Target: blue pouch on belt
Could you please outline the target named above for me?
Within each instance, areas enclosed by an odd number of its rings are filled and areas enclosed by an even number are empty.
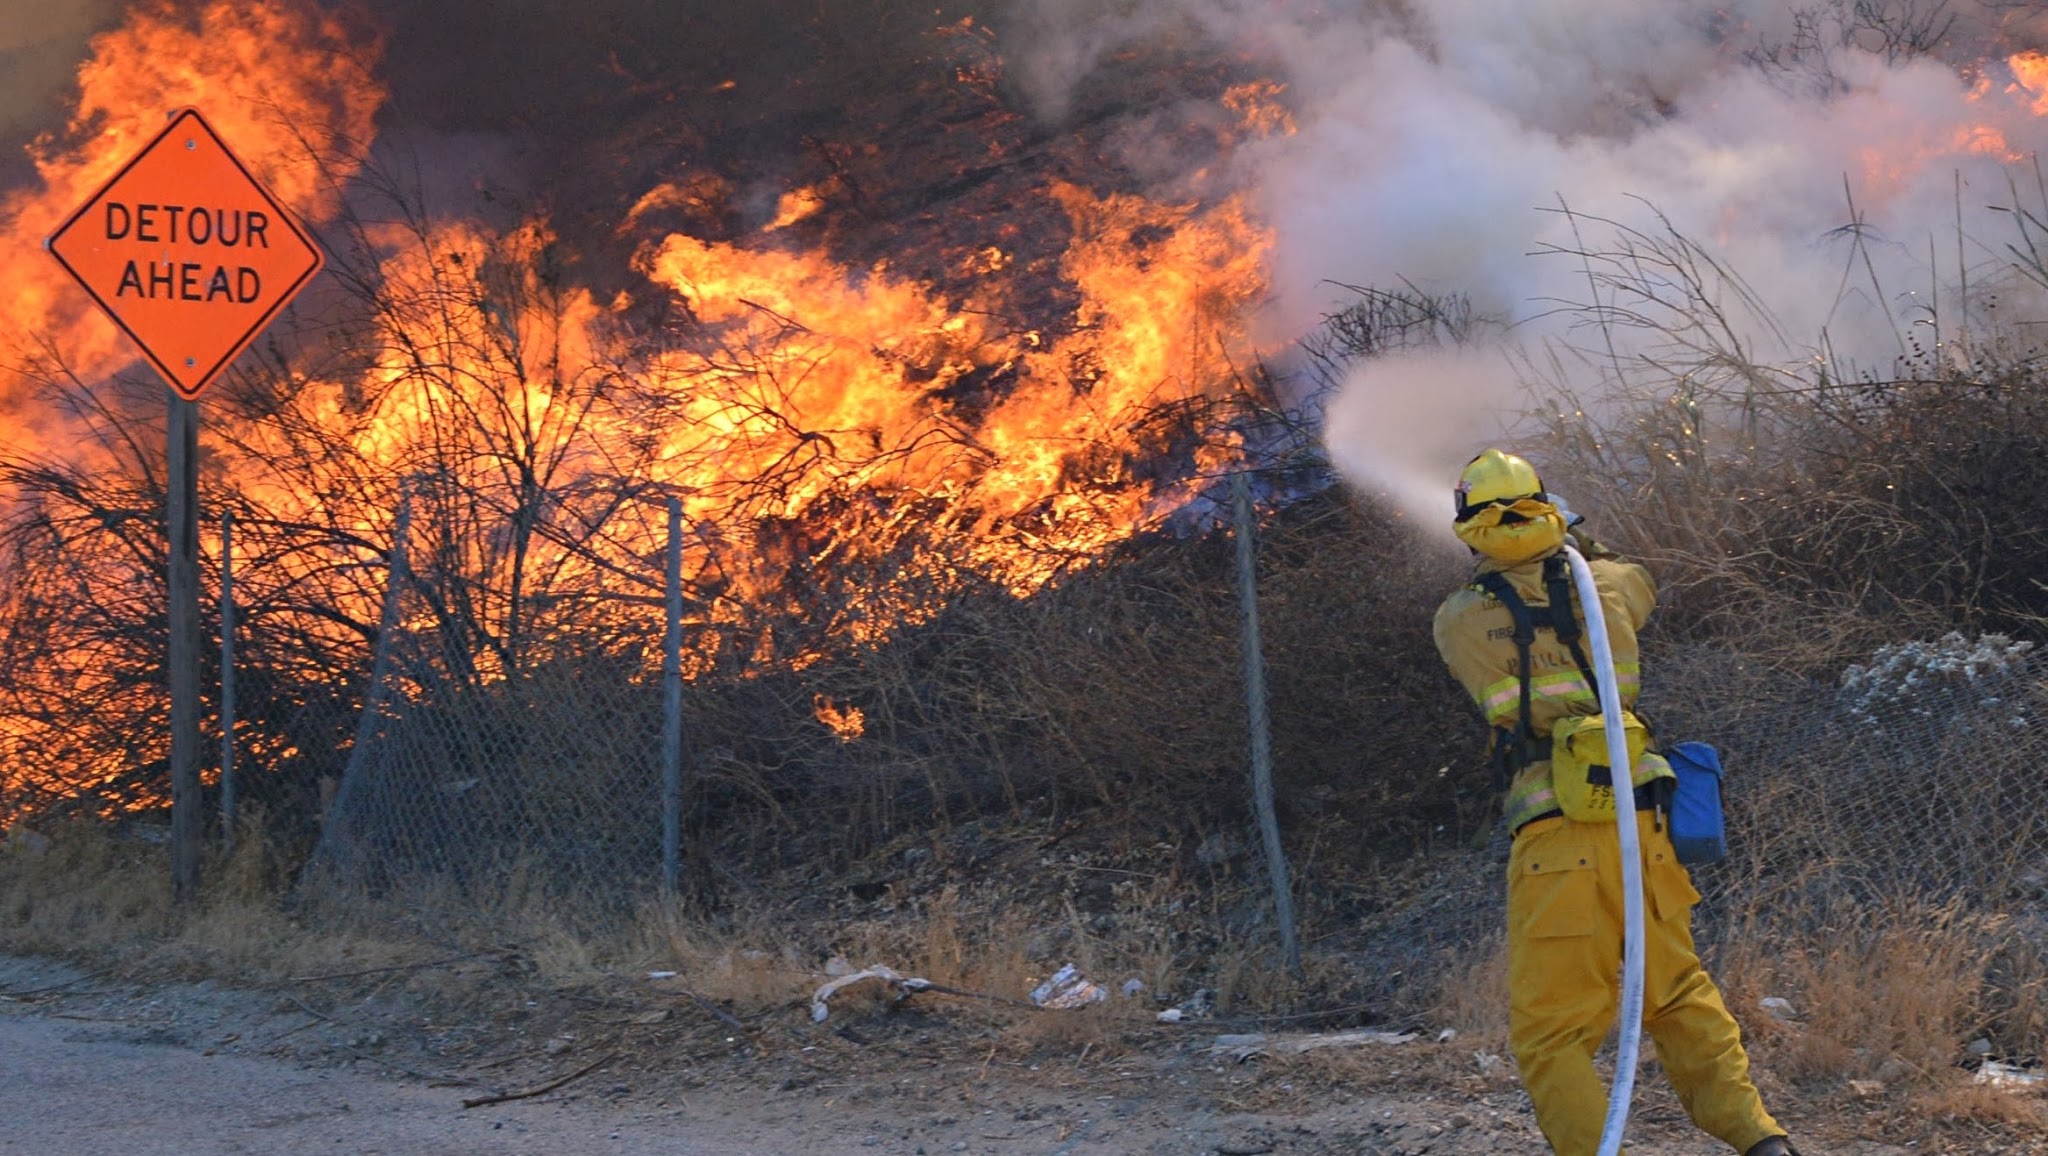
[[[1680,742],[1669,746],[1662,752],[1676,774],[1670,817],[1670,833],[1679,862],[1687,864],[1715,863],[1725,857],[1727,850],[1722,795],[1722,769],[1717,749],[1703,742]]]

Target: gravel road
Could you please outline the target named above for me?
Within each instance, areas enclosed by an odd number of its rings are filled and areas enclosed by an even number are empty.
[[[421,1156],[545,1153],[551,1156],[811,1156],[842,1153],[882,1156],[1535,1156],[1545,1151],[1519,1089],[1496,1082],[1463,1095],[1389,1094],[1329,1085],[1285,1113],[1246,1111],[1233,1103],[1258,1087],[1259,1071],[1195,1048],[1125,1056],[1123,1069],[1082,1074],[1076,1058],[1071,1079],[1007,1082],[989,1077],[986,1060],[956,1070],[875,1046],[872,1055],[805,1046],[783,1070],[763,1067],[754,1080],[684,1079],[674,1063],[623,1059],[542,1096],[469,1108],[461,1106],[478,1088],[447,1085],[445,1058],[393,1046],[404,1021],[329,999],[324,1012],[290,993],[239,991],[212,983],[126,983],[55,961],[0,956],[0,1156],[209,1156],[250,1153]],[[1714,1156],[1727,1150],[1686,1125],[1669,1091],[1652,1091],[1639,1106],[1630,1149],[1654,1156]],[[572,1051],[519,1071],[482,1065],[505,1088],[529,1089],[576,1070],[590,1052]],[[1906,1156],[1905,1150],[1876,1142],[1806,1147],[1833,1156]],[[1290,1080],[1289,1061],[1277,1060],[1269,1082]]]
[[[60,1019],[0,1015],[0,1153],[65,1154],[69,1156],[206,1156],[253,1153],[440,1154],[444,1156],[520,1153],[692,1156],[768,1156],[794,1149],[755,1142],[724,1121],[696,1119],[684,1108],[654,1115],[573,1103],[517,1102],[472,1109],[461,1107],[462,1091],[384,1080],[346,1070],[310,1070],[266,1058],[214,1055],[138,1039],[127,1029]]]

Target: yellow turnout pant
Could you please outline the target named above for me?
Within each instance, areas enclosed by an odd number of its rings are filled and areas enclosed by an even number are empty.
[[[1513,841],[1509,870],[1508,935],[1512,1049],[1541,1129],[1557,1156],[1596,1156],[1609,1094],[1592,1060],[1618,1013],[1624,926],[1619,840],[1613,825],[1576,823],[1555,817],[1526,824]],[[1683,1105],[1698,1126],[1742,1152],[1783,1130],[1765,1110],[1750,1075],[1738,1027],[1698,959],[1690,929],[1690,910],[1699,897],[1669,838],[1650,812],[1638,812],[1647,913],[1644,1026]]]

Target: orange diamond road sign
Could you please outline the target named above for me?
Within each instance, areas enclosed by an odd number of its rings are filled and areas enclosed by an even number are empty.
[[[324,255],[289,212],[253,177],[196,109],[185,109],[46,240],[45,246],[134,341],[181,397],[194,400],[321,269]]]

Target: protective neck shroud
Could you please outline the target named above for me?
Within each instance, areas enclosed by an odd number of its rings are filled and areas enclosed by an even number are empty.
[[[1565,540],[1567,528],[1565,518],[1553,503],[1529,496],[1509,504],[1495,504],[1482,507],[1465,520],[1454,523],[1454,531],[1469,547],[1504,566],[1518,565],[1557,550]]]

